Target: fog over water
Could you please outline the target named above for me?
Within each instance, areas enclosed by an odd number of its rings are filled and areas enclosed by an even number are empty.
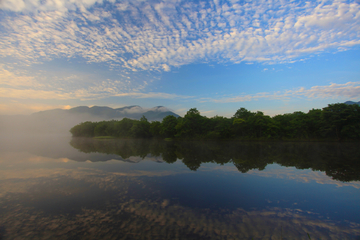
[[[119,139],[103,140],[72,138],[66,134],[38,134],[34,135],[2,135],[0,149],[0,235],[3,239],[26,238],[43,239],[47,238],[114,239],[278,239],[308,239],[307,232],[314,239],[358,239],[360,232],[359,204],[360,196],[359,168],[357,164],[360,154],[354,143],[268,143],[202,142],[169,142],[145,140],[129,140]]]

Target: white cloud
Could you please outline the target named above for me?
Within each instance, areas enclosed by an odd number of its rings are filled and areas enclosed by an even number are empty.
[[[337,0],[325,2],[317,1],[312,2],[254,1],[248,3],[232,1],[228,2],[202,1],[198,3],[182,1],[160,1],[156,2],[138,1],[124,1],[120,3],[105,2],[110,7],[102,8],[104,2],[93,0],[86,1],[66,0],[41,1],[31,0],[19,0],[15,5],[13,1],[4,0],[1,9],[24,12],[6,15],[1,21],[3,31],[0,36],[0,56],[5,57],[11,56],[29,63],[46,61],[50,59],[64,57],[69,58],[81,56],[89,62],[104,62],[131,70],[153,70],[168,71],[173,67],[195,62],[203,62],[214,61],[279,63],[293,61],[307,54],[326,50],[337,51],[360,44],[360,5],[352,2]]]
[[[139,106],[132,106],[134,107],[123,109],[125,110],[118,110],[119,112],[128,113],[142,113],[146,111],[145,109]]]
[[[0,8],[4,10],[8,10],[18,12],[24,12],[47,11],[53,11],[55,10],[60,11],[64,11],[73,10],[77,8],[85,7],[89,7],[97,3],[102,3],[102,0],[49,0],[45,1],[37,0],[2,0],[0,3]],[[115,1],[110,1],[113,2]]]
[[[231,97],[209,98],[197,98],[193,96],[159,92],[144,92],[143,90],[148,82],[138,83],[125,80],[103,79],[95,77],[89,78],[88,74],[83,76],[79,75],[59,76],[50,79],[43,71],[44,76],[30,74],[20,70],[16,71],[5,67],[5,65],[0,65],[0,97],[13,99],[66,100],[74,99],[85,100],[92,100],[101,99],[109,97],[128,97],[142,99],[185,99],[197,100],[200,102],[212,102],[223,103],[240,102],[255,101],[263,99],[268,100],[288,100],[296,98],[319,99],[334,99],[357,100],[360,95],[360,82],[349,82],[340,84],[334,83],[323,86],[314,86],[310,88],[301,87],[294,89],[272,92],[262,92],[254,94],[245,94]],[[81,84],[74,84],[75,82]]]
[[[0,86],[0,98],[23,99],[30,99],[51,100],[49,99],[64,100],[76,99],[83,100],[92,100],[101,99],[109,97],[123,97],[144,98],[167,99],[188,99],[194,97],[183,95],[172,94],[157,92],[151,92],[145,93],[135,92],[117,93],[116,89],[109,88],[105,89],[100,87],[93,89],[92,88],[75,90],[71,92],[57,90],[48,90],[28,89],[24,89],[2,88]]]
[[[303,97],[311,99],[322,98],[322,99],[331,98],[338,98],[351,99],[355,100],[359,98],[360,94],[360,82],[348,82],[343,84],[337,84],[333,83],[327,86],[314,86],[308,89],[301,87],[293,90],[289,90],[274,92],[271,93],[267,92],[259,93],[251,95],[251,94],[232,97],[223,98],[219,99],[205,99],[202,101],[210,101],[222,103],[237,102],[242,102],[258,100],[262,99],[273,100],[287,100],[291,98],[299,98]]]
[[[11,71],[7,70],[3,64],[0,64],[0,85],[20,86],[27,86],[25,87],[40,85],[35,79],[35,78],[36,77],[23,75],[19,76],[17,75]]]
[[[159,107],[154,107],[149,109],[149,110],[162,112],[171,111],[171,110],[165,107],[161,106]]]
[[[167,99],[186,99],[193,98],[192,96],[180,95],[176,94],[172,94],[157,92],[149,92],[145,93],[135,92],[130,92],[128,93],[123,93],[115,94],[112,96],[125,97],[130,96],[136,98],[148,98]]]
[[[105,79],[97,76],[79,75],[75,75],[50,77],[46,72],[41,72],[43,76],[39,75],[33,75],[24,71],[12,71],[4,66],[6,65],[0,65],[0,98],[23,99],[33,99],[48,100],[52,99],[57,100],[68,100],[72,99],[89,100],[101,99],[109,97],[122,97],[145,98],[168,99],[183,99],[194,98],[191,96],[180,95],[158,92],[141,92],[147,84],[147,81],[140,82],[123,80]]]
[[[4,88],[0,88],[0,94],[2,98],[23,99],[40,99],[44,100],[53,99],[57,99],[62,100],[79,98],[75,94],[66,93],[58,91],[53,91],[49,90],[47,91],[43,90],[27,89],[18,89]]]
[[[46,104],[42,104],[25,102],[21,103],[22,102],[9,102],[11,103],[4,104],[0,104],[0,114],[8,115],[25,114],[30,114],[34,112],[45,111],[43,110],[60,109],[69,109],[73,107],[74,106],[66,105],[61,105],[53,104],[55,105]]]
[[[166,71],[170,71],[170,67],[166,64],[163,64],[163,70]]]
[[[153,111],[162,112],[171,111],[171,110],[167,108],[162,106],[160,107],[147,108],[143,108],[139,106],[131,106],[133,107],[122,109],[124,110],[118,110],[119,112],[128,113],[143,113],[149,111]]]

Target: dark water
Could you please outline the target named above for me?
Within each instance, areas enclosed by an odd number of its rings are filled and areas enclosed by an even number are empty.
[[[360,239],[360,143],[290,143],[172,142],[141,140],[112,140],[72,139],[68,136],[2,136],[0,148],[0,239],[309,239],[308,235],[313,239]]]

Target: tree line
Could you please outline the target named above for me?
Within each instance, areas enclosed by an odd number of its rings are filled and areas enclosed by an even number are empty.
[[[139,120],[125,118],[121,120],[117,120],[94,122],[83,122],[73,127],[70,131],[74,137],[84,137],[111,136],[121,138],[161,138],[184,139],[229,139],[252,140],[269,140],[273,139],[286,140],[360,140],[360,106],[355,104],[351,105],[340,103],[330,104],[322,109],[313,109],[306,113],[298,111],[293,113],[282,114],[272,117],[265,115],[262,111],[252,112],[244,108],[238,109],[234,115],[230,118],[219,116],[210,118],[200,115],[200,113],[196,108],[192,108],[186,113],[184,117],[177,117],[170,115],[164,118],[161,122],[157,121],[149,122],[144,116]]]

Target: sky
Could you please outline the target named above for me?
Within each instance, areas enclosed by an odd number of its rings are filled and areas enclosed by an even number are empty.
[[[0,0],[0,115],[29,114],[39,111],[57,108],[67,109],[77,106],[107,106],[115,108],[132,105],[138,105],[144,108],[164,106],[182,116],[191,108],[197,108],[201,114],[210,117],[217,115],[231,117],[241,107],[254,111],[261,111],[270,116],[298,111],[308,112],[311,108],[323,108],[329,104],[348,101],[360,101],[360,0],[309,1],[277,0],[197,0],[191,1],[174,0]]]

